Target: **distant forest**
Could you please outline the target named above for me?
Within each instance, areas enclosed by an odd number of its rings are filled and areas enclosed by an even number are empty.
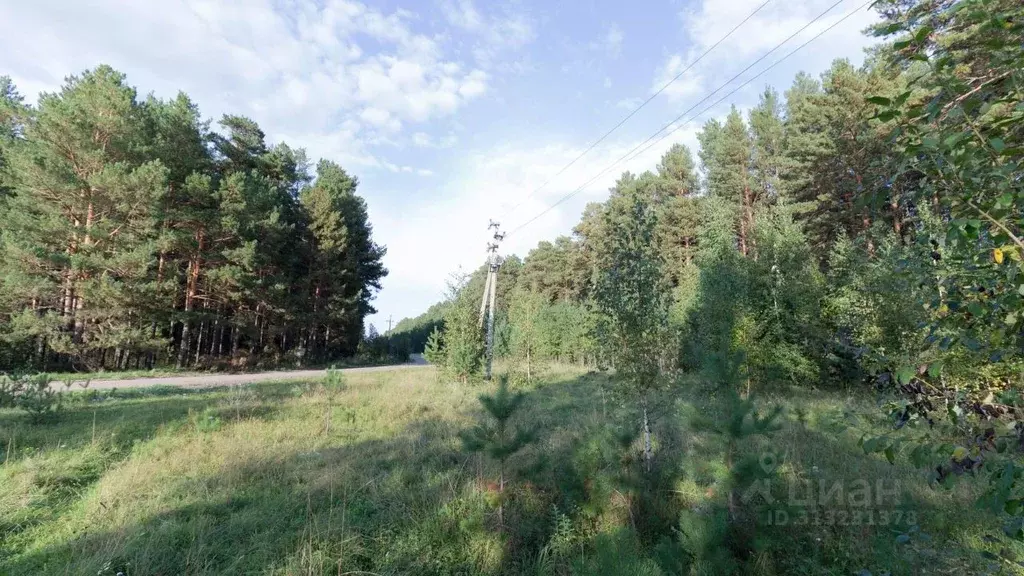
[[[270,145],[256,122],[243,116],[225,115],[214,129],[185,93],[169,100],[138,96],[122,74],[104,65],[68,78],[59,92],[43,94],[35,106],[25,102],[8,77],[0,77],[0,330],[0,370],[91,370],[163,366],[202,367],[321,363],[357,354],[374,294],[387,273],[381,261],[386,249],[374,242],[364,200],[356,194],[358,180],[335,163],[323,159],[312,169],[304,151],[282,143]]]

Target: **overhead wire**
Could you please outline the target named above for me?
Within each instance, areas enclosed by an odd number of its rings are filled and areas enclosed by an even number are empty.
[[[564,166],[506,212],[505,215],[511,215],[529,200],[591,151],[630,119],[655,98],[664,92],[667,88],[678,80],[709,54],[713,50],[732,35],[773,0],[765,0],[739,23],[668,81],[624,117],[615,125]]]
[[[734,76],[704,97],[673,120],[662,127],[622,156],[607,166],[600,172],[533,217],[509,231],[506,236],[510,236],[534,222],[558,206],[576,195],[596,180],[626,159],[633,160],[675,132],[684,125],[703,114],[758,78],[849,18],[875,1],[869,0],[848,13],[766,68],[742,83],[725,95],[689,118],[683,124],[678,124],[684,117],[753,67],[815,23],[845,0],[838,0],[827,9]],[[656,141],[651,141],[665,130],[670,130]]]

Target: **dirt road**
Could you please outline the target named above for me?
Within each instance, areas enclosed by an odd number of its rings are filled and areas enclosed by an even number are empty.
[[[184,388],[205,388],[221,386],[233,386],[259,382],[314,379],[324,377],[327,370],[295,370],[291,371],[279,371],[239,374],[218,374],[141,378],[117,380],[94,380],[89,383],[88,389],[135,388],[154,386],[172,386]],[[340,369],[345,373],[387,371],[411,368],[420,368],[430,366],[420,355],[411,355],[409,363],[397,365],[348,368]],[[56,382],[51,385],[63,387],[62,383]],[[82,390],[77,385],[70,390]]]

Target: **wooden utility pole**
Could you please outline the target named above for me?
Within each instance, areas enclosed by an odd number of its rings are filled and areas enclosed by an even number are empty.
[[[487,229],[494,229],[494,242],[488,243],[488,272],[485,284],[480,310],[480,319],[479,324],[482,328],[484,321],[484,315],[486,310],[487,316],[485,343],[486,349],[485,379],[490,381],[492,373],[495,307],[496,293],[497,273],[501,263],[501,259],[497,252],[500,243],[505,235],[500,232],[500,224],[491,220]]]

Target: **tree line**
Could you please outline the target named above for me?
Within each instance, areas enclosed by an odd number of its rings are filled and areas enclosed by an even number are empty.
[[[267,365],[323,362],[357,353],[366,315],[374,312],[371,302],[387,272],[381,261],[386,249],[374,242],[365,202],[357,193],[358,179],[330,160],[320,160],[313,169],[306,153],[285,143],[270,144],[255,120],[227,114],[213,127],[184,92],[169,100],[138,96],[122,74],[105,65],[68,78],[58,93],[42,93],[36,106],[27,104],[8,77],[0,81],[0,370],[88,370],[169,366]]]
[[[979,505],[1006,516],[1005,535],[1024,540],[1020,447],[1024,445],[1024,380],[1024,116],[1024,5],[1012,0],[884,0],[875,4],[882,18],[872,32],[885,40],[869,50],[861,67],[839,59],[817,78],[801,72],[783,93],[769,86],[746,113],[734,107],[724,117],[708,120],[699,131],[697,154],[678,143],[667,150],[654,170],[621,174],[605,202],[588,204],[572,235],[541,243],[522,260],[510,256],[503,268],[498,354],[508,357],[513,371],[530,377],[533,363],[566,359],[615,369],[616,390],[637,434],[647,481],[656,482],[651,420],[678,396],[679,386],[694,386],[723,402],[722,421],[701,423],[724,437],[730,489],[717,509],[705,516],[684,514],[681,525],[712,535],[706,542],[689,543],[683,563],[707,563],[718,574],[738,571],[745,536],[755,533],[756,514],[736,498],[737,489],[754,482],[759,466],[744,456],[746,439],[773,433],[779,410],[760,411],[753,399],[757,392],[830,387],[873,393],[892,432],[860,439],[861,449],[923,468],[929,481],[946,485],[965,474],[985,474]],[[451,377],[467,381],[478,375],[483,347],[477,317],[483,269],[453,285],[447,300],[434,310],[425,352]]]
[[[884,19],[873,31],[888,40],[870,49],[861,67],[839,59],[817,78],[801,72],[784,92],[767,86],[756,105],[744,113],[734,106],[724,118],[709,119],[698,133],[697,152],[675,143],[650,172],[621,174],[605,202],[588,204],[572,235],[542,242],[523,259],[507,257],[499,281],[499,355],[611,362],[604,344],[602,285],[627,286],[641,270],[620,255],[650,259],[651,284],[663,292],[673,365],[699,371],[712,359],[742,352],[742,371],[753,384],[842,385],[948,357],[948,381],[975,381],[981,367],[985,387],[1014,383],[1022,350],[1021,226],[1024,180],[1021,176],[1021,49],[1012,37],[1020,28],[1019,5],[998,0],[966,2],[883,2],[877,6]],[[425,316],[400,322],[398,332],[417,327],[421,333],[443,324],[435,343],[455,348],[458,310],[479,302],[484,272],[481,266]],[[578,329],[569,351],[552,344]]]

